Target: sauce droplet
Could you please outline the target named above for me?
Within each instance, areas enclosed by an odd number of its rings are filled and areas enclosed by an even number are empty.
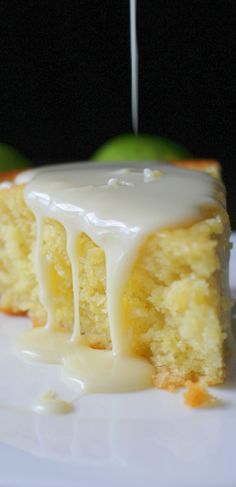
[[[54,391],[49,390],[45,393],[34,403],[33,408],[34,411],[40,414],[67,414],[73,411],[74,410],[74,406],[72,402],[70,402],[60,399]]]

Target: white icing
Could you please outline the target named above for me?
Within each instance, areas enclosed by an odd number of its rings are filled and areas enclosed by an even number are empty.
[[[161,176],[163,173],[162,174],[160,170],[153,170],[149,168],[145,168],[144,171],[144,182],[148,183],[149,182],[153,181],[157,178]]]
[[[14,184],[10,181],[4,180],[6,181],[1,182],[0,185],[0,189],[10,189],[13,185]]]
[[[26,175],[25,199],[35,216],[37,224],[37,238],[35,258],[36,274],[39,282],[40,298],[47,312],[47,323],[44,329],[31,331],[20,337],[19,346],[25,356],[34,360],[50,361],[64,363],[64,375],[71,383],[85,391],[98,391],[135,390],[150,386],[154,368],[145,359],[134,356],[130,348],[129,339],[125,332],[122,305],[122,294],[132,266],[138,254],[141,244],[150,233],[158,229],[182,223],[200,217],[202,206],[216,206],[223,185],[204,173],[177,168],[169,164],[157,163],[143,169],[142,163],[132,163],[125,165],[100,165],[94,164],[73,164],[42,169]],[[81,232],[85,232],[92,240],[104,250],[106,262],[107,305],[112,348],[111,352],[90,349],[81,335],[79,309],[79,270],[76,243]],[[56,330],[53,294],[48,284],[48,265],[42,253],[42,232],[44,219],[48,217],[57,220],[65,227],[67,236],[67,249],[72,268],[74,303],[74,328],[71,336]]]

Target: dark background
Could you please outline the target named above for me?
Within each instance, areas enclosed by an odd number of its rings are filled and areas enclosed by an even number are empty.
[[[26,154],[35,164],[88,158],[95,149],[110,136],[131,131],[130,98],[129,4],[129,0],[56,0],[26,0],[15,2],[8,0],[0,1],[1,58],[0,63],[0,141],[12,144]],[[235,0],[138,0],[138,28],[140,63],[140,131],[164,135],[184,144],[197,156],[217,158],[223,163],[224,178],[228,191],[228,201],[232,224],[236,229],[236,192],[234,103],[235,98],[234,81],[232,74],[235,58],[234,32],[235,28]]]

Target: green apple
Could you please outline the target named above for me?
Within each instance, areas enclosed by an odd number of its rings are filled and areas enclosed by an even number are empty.
[[[16,169],[17,170],[18,169],[30,167],[30,161],[29,161],[17,150],[11,146],[7,144],[3,143],[0,143],[0,172],[4,172],[9,171]]]
[[[192,157],[191,153],[184,147],[168,139],[159,136],[144,134],[135,135],[133,134],[124,134],[110,139],[105,143],[92,155],[91,160],[99,162],[130,161],[152,161],[159,160],[166,161],[178,159],[182,159]]]

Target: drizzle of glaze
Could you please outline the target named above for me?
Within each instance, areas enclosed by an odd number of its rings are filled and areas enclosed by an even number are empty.
[[[132,122],[133,130],[136,135],[138,134],[138,106],[139,102],[138,97],[138,89],[139,85],[138,81],[138,53],[137,30],[137,24],[136,26],[137,18],[136,20],[137,14],[137,7],[136,0],[130,0],[130,42],[131,64],[131,108]]]
[[[131,163],[127,165],[101,165],[80,163],[47,168],[23,174],[17,183],[25,182],[25,201],[35,216],[37,229],[35,259],[35,268],[40,290],[40,299],[47,312],[47,325],[42,329],[27,331],[19,337],[18,348],[29,359],[63,364],[63,375],[65,380],[75,388],[88,392],[113,392],[144,389],[151,386],[154,369],[149,361],[133,354],[125,329],[122,305],[122,293],[141,245],[149,234],[161,228],[184,223],[190,219],[200,218],[203,206],[215,206],[219,204],[218,195],[222,188],[220,183],[208,175],[194,171],[181,169],[165,163],[155,163],[144,169],[139,163]],[[76,243],[80,232],[85,232],[93,241],[103,249],[106,259],[106,278],[108,315],[112,347],[112,351],[90,349],[80,331],[79,296],[79,269]],[[66,231],[68,256],[71,262],[74,300],[74,326],[71,336],[56,330],[53,294],[48,284],[48,266],[44,259],[42,249],[42,232],[45,218],[55,219],[63,225]]]

